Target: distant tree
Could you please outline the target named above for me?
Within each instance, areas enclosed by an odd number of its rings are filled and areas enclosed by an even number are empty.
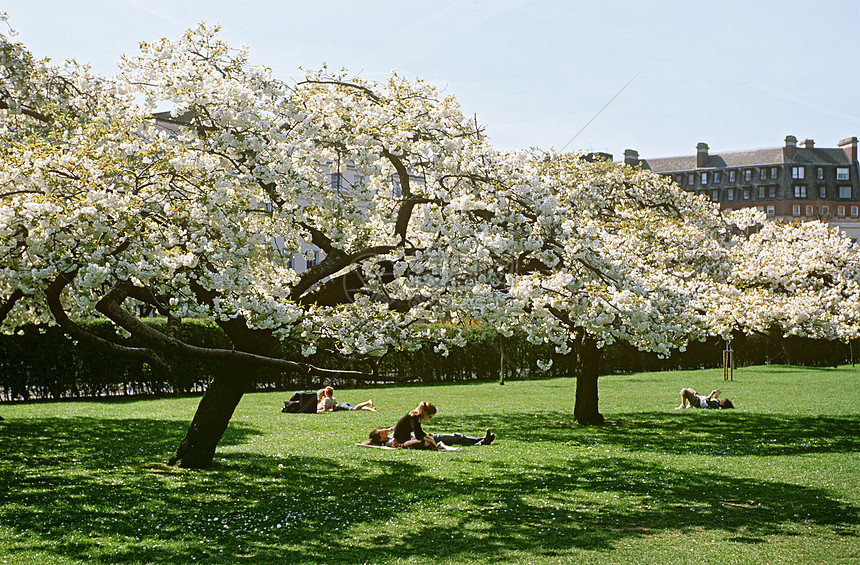
[[[771,222],[761,212],[748,208],[729,215],[727,219],[734,232],[730,248],[732,270],[722,293],[709,304],[709,322],[715,333],[728,338],[732,331],[783,336],[795,335],[809,338],[846,341],[860,336],[860,247],[837,228],[818,221],[804,222]]]
[[[598,380],[602,347],[619,340],[644,350],[666,355],[674,348],[683,349],[689,340],[704,337],[709,330],[699,301],[716,290],[712,281],[721,281],[729,271],[728,256],[724,243],[725,228],[715,206],[705,199],[685,192],[668,180],[654,173],[608,162],[592,161],[577,155],[532,153],[499,160],[512,168],[495,175],[506,182],[480,201],[473,197],[458,203],[464,209],[474,209],[484,221],[482,229],[474,229],[471,255],[493,261],[497,267],[492,278],[486,270],[475,278],[471,296],[461,315],[476,318],[508,331],[516,327],[525,328],[531,340],[553,343],[559,352],[572,352],[577,379],[575,421],[584,424],[601,424],[604,420],[598,409]]]

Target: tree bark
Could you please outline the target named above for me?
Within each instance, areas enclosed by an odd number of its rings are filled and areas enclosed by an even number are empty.
[[[575,364],[577,378],[574,415],[575,421],[580,424],[589,425],[604,425],[604,417],[598,412],[598,380],[601,352],[592,338],[583,332],[577,340],[575,346]]]
[[[199,469],[211,467],[217,447],[240,400],[253,381],[242,377],[240,373],[242,369],[237,363],[226,363],[219,373],[212,380],[203,396],[190,426],[174,455],[168,461],[169,465],[192,469]]]
[[[238,360],[232,360],[224,363],[209,385],[201,400],[191,424],[175,453],[168,462],[169,465],[191,469],[201,469],[211,467],[217,446],[225,432],[235,410],[245,392],[251,389],[257,380],[259,366]],[[274,340],[269,332],[249,330],[241,318],[219,323],[229,336],[236,350],[263,355],[270,354]]]
[[[319,375],[332,375],[340,377],[363,374],[355,371],[322,369],[303,363],[271,356],[276,340],[271,330],[256,330],[249,328],[245,320],[240,316],[230,320],[217,322],[232,342],[232,349],[222,349],[194,346],[175,338],[181,319],[171,316],[167,310],[168,326],[166,332],[161,332],[147,325],[122,307],[123,302],[131,295],[145,303],[153,296],[147,290],[135,287],[129,283],[120,283],[110,291],[97,303],[97,310],[150,346],[142,348],[129,348],[101,340],[100,344],[127,355],[135,354],[145,360],[166,370],[171,370],[169,359],[184,355],[221,360],[221,368],[207,387],[186,435],[169,461],[170,465],[186,468],[206,468],[212,465],[216,449],[243,394],[255,385],[263,367],[285,370],[298,370]],[[61,291],[71,280],[75,272],[58,277],[47,290],[48,301],[55,318],[64,330],[74,336],[83,332],[65,315],[60,299]],[[203,296],[202,302],[211,297]]]

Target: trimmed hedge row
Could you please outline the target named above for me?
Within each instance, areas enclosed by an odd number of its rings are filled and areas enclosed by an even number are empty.
[[[165,375],[156,371],[148,364],[131,359],[107,354],[96,346],[84,342],[78,343],[68,337],[57,327],[24,326],[16,335],[0,335],[0,400],[28,399],[177,394],[201,392],[217,366],[211,361],[195,359],[178,359],[172,375]],[[193,344],[230,348],[229,342],[221,330],[210,323],[192,320],[183,323],[179,337]],[[102,320],[78,322],[87,330],[103,338],[118,339],[111,324]],[[155,319],[146,322],[163,330],[166,321]],[[123,340],[128,345],[138,345],[134,339]]]
[[[118,396],[151,396],[201,393],[220,366],[217,361],[186,358],[177,360],[172,374],[161,374],[146,363],[106,354],[93,345],[74,342],[56,328],[29,326],[12,336],[0,335],[0,401]],[[571,357],[556,354],[551,346],[530,344],[522,335],[502,336],[489,327],[468,326],[461,328],[468,343],[464,348],[451,348],[447,357],[437,353],[429,342],[417,351],[391,351],[373,366],[322,353],[314,355],[309,361],[317,366],[375,373],[379,382],[444,382],[569,375],[573,373]],[[832,365],[854,362],[851,344],[793,337],[787,338],[737,335],[732,341],[736,366],[765,364]],[[638,351],[626,344],[614,344],[604,349],[601,374],[722,367],[724,343],[717,339],[691,343],[686,352],[677,352],[665,359]],[[360,384],[349,377],[322,382],[303,374],[266,369],[259,372],[255,390],[315,389],[324,384],[343,386]],[[231,348],[227,337],[214,323],[189,319],[182,323],[179,337],[186,342],[201,346]],[[117,339],[112,326],[107,321],[93,320],[79,323],[96,335]],[[297,358],[291,344],[283,344],[280,354],[290,358]],[[554,361],[547,372],[538,372],[537,361],[541,359]],[[165,320],[151,319],[146,322],[163,330]],[[135,339],[127,339],[127,345],[136,345]]]

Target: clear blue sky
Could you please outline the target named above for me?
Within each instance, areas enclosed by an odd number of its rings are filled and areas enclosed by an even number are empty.
[[[628,147],[646,158],[692,155],[698,142],[707,142],[713,152],[782,146],[785,135],[815,139],[816,146],[835,147],[840,139],[860,135],[860,0],[711,1],[447,0],[418,1],[327,0],[2,0],[0,10],[6,10],[19,37],[37,56],[90,62],[98,72],[111,75],[122,53],[136,53],[138,41],[177,36],[200,21],[223,26],[223,37],[233,45],[248,44],[255,64],[270,66],[281,79],[300,79],[299,67],[343,67],[369,80],[383,80],[393,68],[405,77],[426,79],[459,98],[466,116],[475,115],[499,148],[536,147],[609,152],[619,159]]]

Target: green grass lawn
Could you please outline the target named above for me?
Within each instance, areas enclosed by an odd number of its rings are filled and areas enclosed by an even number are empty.
[[[860,366],[819,369],[775,366],[738,369],[732,382],[723,382],[721,370],[607,376],[600,379],[601,408],[608,425],[596,429],[573,424],[574,380],[562,379],[434,386],[365,388],[335,391],[339,400],[355,403],[372,398],[381,411],[302,415],[279,413],[286,393],[250,393],[240,404],[209,471],[177,472],[162,466],[183,435],[199,399],[50,403],[0,407],[0,555],[0,564],[65,563],[636,563],[860,563]],[[438,406],[439,414],[424,427],[429,431],[497,432],[496,444],[448,453],[354,448],[372,427],[390,425],[425,398]],[[706,393],[717,386],[737,405],[736,411],[674,410],[682,385]]]

